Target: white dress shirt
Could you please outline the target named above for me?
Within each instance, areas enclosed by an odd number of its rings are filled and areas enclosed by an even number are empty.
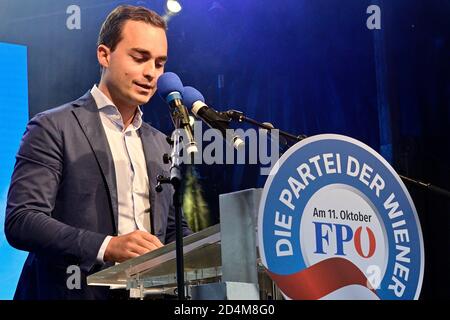
[[[150,215],[149,184],[145,158],[141,139],[138,130],[142,124],[142,112],[139,106],[132,122],[126,129],[121,115],[117,108],[105,94],[95,85],[90,91],[98,107],[101,121],[104,128],[114,163],[117,187],[118,205],[118,234],[123,235],[138,230],[150,232]],[[112,237],[108,236],[102,244],[97,256],[97,261],[103,263],[104,253],[108,244]]]

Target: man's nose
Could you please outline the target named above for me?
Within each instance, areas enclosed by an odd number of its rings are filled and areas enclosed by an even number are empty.
[[[145,71],[145,76],[150,78],[153,79],[157,76],[157,71],[158,71],[156,67],[156,63],[157,62],[153,61],[147,64]]]
[[[154,62],[150,62],[146,64],[144,71],[144,77],[150,80],[154,79],[156,76],[156,67]]]

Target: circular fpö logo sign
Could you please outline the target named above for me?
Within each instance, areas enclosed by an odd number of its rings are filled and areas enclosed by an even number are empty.
[[[424,268],[424,253],[422,233],[416,209],[405,186],[388,162],[367,145],[349,137],[331,134],[325,134],[308,138],[291,147],[279,160],[266,181],[259,208],[258,227],[259,248],[261,259],[269,274],[287,299],[418,299],[422,284]]]

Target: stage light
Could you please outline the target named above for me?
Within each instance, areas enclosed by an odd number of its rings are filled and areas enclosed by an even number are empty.
[[[182,10],[182,6],[181,5],[178,1],[174,0],[168,0],[166,5],[168,12],[168,13],[172,14],[176,14],[180,12]]]

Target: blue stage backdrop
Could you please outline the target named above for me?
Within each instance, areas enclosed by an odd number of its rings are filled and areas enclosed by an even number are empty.
[[[258,0],[181,0],[184,9],[169,21],[169,58],[166,70],[178,73],[185,84],[194,86],[202,92],[209,104],[219,110],[240,109],[252,118],[273,123],[277,127],[295,134],[339,133],[358,139],[381,153],[399,173],[450,189],[450,136],[447,131],[450,120],[450,1],[434,0],[286,0],[280,1]],[[164,15],[165,0],[131,1],[95,0],[2,0],[0,7],[0,41],[25,45],[28,49],[29,116],[80,97],[99,80],[99,68],[96,58],[96,39],[102,22],[110,11],[120,4],[143,5]],[[450,255],[446,254],[450,245],[450,200],[407,184],[416,205],[424,235],[426,262],[422,298],[450,297]],[[259,166],[217,165],[196,166],[197,187],[202,186],[213,224],[218,222],[218,195],[247,188],[262,187],[266,177],[259,176]],[[167,108],[156,96],[144,108],[144,119],[165,133],[170,133],[172,126]],[[8,112],[8,121],[2,120],[2,131],[22,133],[26,125],[10,121],[15,114]],[[17,142],[9,139],[1,145],[2,155],[17,147]],[[0,267],[19,268],[3,252]],[[374,4],[379,10],[379,23],[370,19],[374,11],[368,10]],[[15,279],[10,278],[8,285],[13,287]],[[16,111],[22,104],[13,104]]]
[[[0,299],[8,299],[12,298],[21,269],[26,256],[25,252],[18,251],[10,247],[5,239],[4,228],[4,221],[7,193],[18,147],[28,119],[28,93],[27,70],[27,48],[23,46],[0,43],[0,144],[1,148],[0,157],[0,250]]]

